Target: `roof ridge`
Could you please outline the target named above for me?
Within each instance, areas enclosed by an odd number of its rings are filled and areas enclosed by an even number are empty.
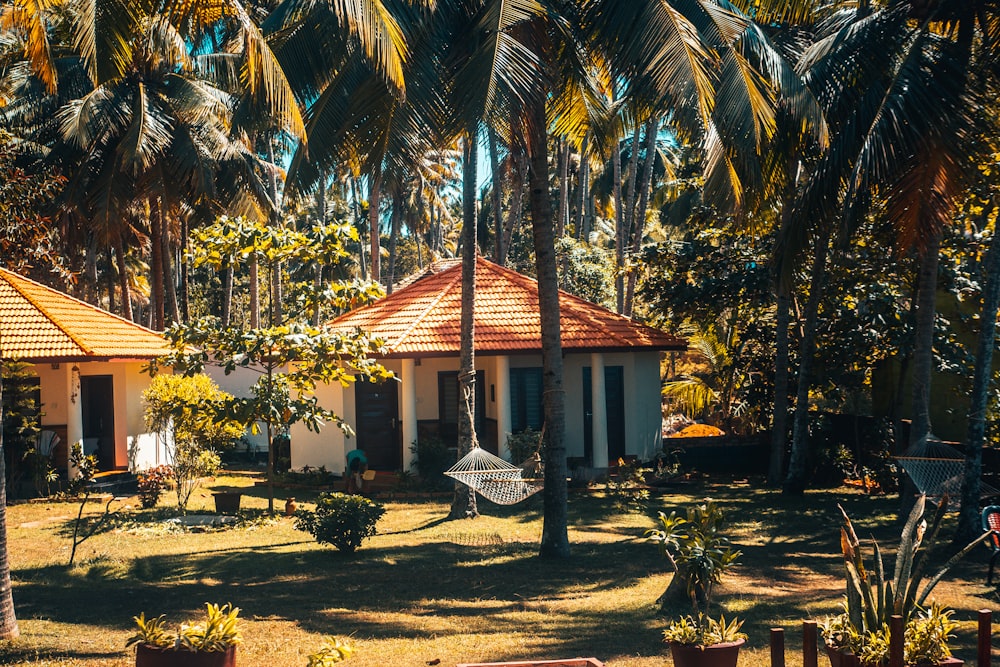
[[[87,346],[75,336],[60,325],[47,309],[18,285],[16,280],[22,280],[37,286],[53,291],[57,291],[14,272],[0,268],[0,272],[6,274],[6,281],[17,293],[34,307],[59,331],[68,338],[86,355],[90,355],[94,353],[93,349]],[[70,298],[75,298],[68,295],[64,295]],[[15,280],[11,280],[13,276]]]
[[[103,316],[109,316],[131,327],[158,337],[159,333],[140,324],[75,297],[71,295],[4,268],[0,268],[0,275],[6,274],[8,284],[33,305],[55,326],[74,342],[87,354],[96,354],[93,349],[86,347],[73,335],[56,321],[51,314],[10,280],[10,278],[28,283],[55,294],[59,298],[65,299],[85,308],[98,313]]]
[[[632,342],[625,336],[609,330],[602,326],[600,322],[596,321],[591,311],[592,308],[600,308],[608,314],[615,316],[632,325],[647,326],[609,309],[604,308],[598,304],[593,303],[560,288],[558,291],[561,305],[563,301],[563,297],[567,297],[566,304],[575,315],[586,319],[603,330],[604,334],[614,338],[620,343],[630,346]],[[489,261],[483,260],[488,264],[507,273],[521,281],[527,280],[533,282],[537,285],[537,280],[506,267]]]
[[[421,323],[428,313],[445,297],[456,282],[462,278],[462,271],[456,271],[456,275],[439,291],[437,295],[427,306],[423,311],[419,313],[401,333],[397,336],[396,343],[397,344],[404,340],[409,333],[415,329],[417,325]],[[432,275],[439,276],[448,273],[453,267]],[[410,285],[414,285],[420,281],[416,281]],[[393,345],[387,346],[391,349]],[[459,263],[458,267],[462,267]]]

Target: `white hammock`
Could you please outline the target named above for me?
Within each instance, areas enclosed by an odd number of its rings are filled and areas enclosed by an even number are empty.
[[[468,486],[488,500],[501,505],[514,505],[543,489],[543,480],[532,476],[525,477],[525,473],[534,476],[538,458],[531,459],[522,466],[516,466],[498,457],[476,445],[469,452],[444,474]]]
[[[927,437],[907,449],[902,456],[896,457],[896,461],[911,479],[918,490],[931,498],[947,497],[950,505],[954,508],[960,503],[962,481],[965,473],[965,458],[962,452],[932,437]],[[996,489],[980,481],[981,495],[991,495],[996,493]]]

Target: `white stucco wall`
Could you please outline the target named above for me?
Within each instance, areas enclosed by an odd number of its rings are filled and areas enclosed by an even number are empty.
[[[648,460],[661,450],[660,431],[661,426],[659,352],[604,354],[605,366],[623,366],[626,452]],[[301,424],[292,427],[292,467],[298,469],[306,465],[314,467],[325,466],[331,471],[340,472],[344,469],[346,452],[354,448],[353,439],[345,437],[335,426],[329,425],[318,434],[310,432]],[[564,358],[564,388],[566,392],[566,440],[567,456],[578,457],[584,454],[583,396],[583,368],[591,365],[591,353],[581,354],[567,354]],[[438,416],[438,372],[458,371],[458,358],[430,358],[413,367],[416,386],[416,412],[418,420],[436,420]],[[344,389],[338,386],[321,388],[316,392],[321,404],[337,412],[353,427],[356,423],[354,386]],[[497,357],[482,355],[477,358],[477,370],[484,371],[486,418],[497,419],[500,400],[510,400],[494,391],[495,400],[491,400],[490,386],[497,382]],[[516,355],[508,357],[510,368],[541,367],[541,355]],[[402,364],[398,361],[388,361],[385,365],[398,374]]]
[[[328,423],[318,432],[312,432],[303,423],[293,424],[290,430],[291,446],[291,468],[300,469],[306,466],[315,467],[325,466],[327,470],[339,474],[344,471],[346,464],[346,453],[356,448],[356,439],[348,436],[335,424]],[[352,428],[356,429],[355,389],[353,383],[344,389],[339,383],[334,385],[322,385],[317,387],[316,397],[320,405],[341,416]],[[397,360],[387,360],[383,365],[398,375],[401,370],[401,362]],[[418,386],[417,399],[418,417],[422,405],[420,387]]]
[[[92,376],[111,376],[113,385],[115,458],[113,462],[101,462],[104,467],[126,468],[130,466],[130,448],[135,443],[141,443],[143,451],[133,450],[132,455],[143,460],[156,460],[162,457],[162,451],[151,450],[145,451],[149,447],[156,447],[154,439],[148,439],[143,416],[142,392],[150,385],[151,377],[142,371],[145,362],[137,361],[118,362],[62,362],[58,364],[36,364],[33,368],[40,381],[41,408],[43,413],[41,419],[41,426],[66,426],[70,420],[70,408],[69,391],[72,368],[77,366],[81,378]]]
[[[227,375],[222,367],[211,365],[207,365],[204,370],[223,391],[238,397],[245,397],[250,395],[249,389],[254,385],[261,376],[262,371],[252,367],[238,367],[231,373]],[[253,434],[250,429],[246,430],[243,437],[250,443],[250,447],[258,452],[267,452],[268,448],[265,424],[260,423],[258,434]]]

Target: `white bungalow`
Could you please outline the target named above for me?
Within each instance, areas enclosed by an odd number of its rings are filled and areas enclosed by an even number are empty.
[[[410,444],[431,434],[453,442],[457,433],[461,289],[461,263],[453,261],[435,264],[380,301],[338,317],[328,324],[332,330],[348,331],[360,328],[387,341],[389,350],[382,361],[398,378],[378,385],[360,381],[346,389],[326,385],[317,392],[320,402],[343,416],[358,434],[350,440],[332,426],[317,434],[297,425],[291,431],[292,467],[324,466],[333,471],[343,471],[347,450],[363,448],[373,470],[408,471],[413,461]],[[571,464],[601,470],[622,456],[651,457],[661,450],[660,353],[687,349],[684,341],[561,291],[560,299],[566,417],[566,445]],[[528,427],[538,430],[543,426],[540,327],[536,281],[481,258],[477,260],[475,318],[477,435],[485,449],[507,456],[507,437]]]
[[[42,429],[58,435],[59,443],[52,454],[57,468],[68,469],[69,443],[81,443],[86,453],[97,453],[100,470],[143,469],[167,461],[155,434],[146,433],[141,394],[149,385],[150,377],[142,371],[143,364],[169,351],[167,343],[159,334],[80,300],[6,270],[0,268],[0,359],[30,362],[37,377]]]

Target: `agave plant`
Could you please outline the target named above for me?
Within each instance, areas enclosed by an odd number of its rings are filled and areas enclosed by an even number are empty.
[[[947,645],[952,625],[949,620],[950,612],[935,604],[926,612],[924,606],[931,592],[952,566],[988,537],[989,532],[976,539],[953,556],[925,582],[928,568],[928,550],[938,535],[948,503],[946,498],[940,502],[929,524],[925,518],[926,497],[921,495],[915,504],[902,531],[892,576],[888,578],[879,544],[873,541],[872,570],[867,569],[861,546],[852,522],[842,507],[838,506],[842,515],[841,544],[846,574],[845,613],[827,620],[821,627],[825,642],[831,649],[853,653],[873,664],[888,656],[888,630],[891,617],[897,615],[902,617],[911,652],[924,656],[946,657],[950,654]]]

